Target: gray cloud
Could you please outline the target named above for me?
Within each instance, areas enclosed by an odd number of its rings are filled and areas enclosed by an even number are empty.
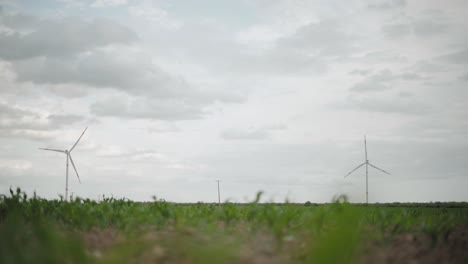
[[[282,199],[289,192],[295,201],[328,201],[335,193],[348,193],[353,201],[361,201],[365,198],[364,170],[344,180],[343,175],[363,159],[362,133],[368,134],[370,159],[393,174],[389,177],[371,172],[371,201],[466,200],[466,154],[468,129],[465,49],[466,6],[455,2],[357,1],[348,2],[288,0],[247,3],[240,1],[227,5],[196,4],[187,9],[185,2],[133,1],[127,6],[93,8],[92,4],[118,4],[126,1],[66,0],[31,5],[31,0],[7,0],[8,11],[0,15],[0,100],[16,104],[0,104],[0,173],[14,175],[0,178],[0,192],[12,184],[39,191],[50,198],[63,191],[63,164],[54,154],[31,150],[35,147],[70,146],[89,119],[81,114],[90,114],[100,122],[91,127],[75,156],[85,184],[69,186],[79,196],[95,198],[110,186],[115,196],[145,200],[156,192],[158,196],[179,201],[213,201],[216,197],[214,179],[222,179],[223,195],[239,200],[261,189]],[[291,130],[282,125],[261,126],[281,120],[291,125]],[[19,49],[6,53],[14,45]],[[440,12],[424,11],[439,8]],[[98,16],[112,18],[103,21]]]
[[[150,59],[146,57],[141,53],[122,54],[122,51],[118,50],[113,51],[97,50],[89,53],[72,56],[65,59],[61,58],[60,59],[47,57],[36,58],[15,63],[15,67],[20,81],[32,81],[36,83],[43,84],[77,83],[97,87],[114,88],[123,90],[129,93],[138,94],[145,93],[149,95],[154,94],[161,96],[174,96],[181,90],[176,89],[187,85],[182,79],[174,78],[151,63]]]
[[[127,4],[127,0],[96,0],[89,6],[99,8],[111,6],[118,6],[125,5]]]
[[[440,34],[445,32],[450,28],[448,23],[439,21],[429,20],[418,20],[414,22],[413,26],[413,30],[415,35],[424,37],[425,36],[431,36]]]
[[[361,36],[352,31],[345,28],[341,21],[335,20],[326,20],[316,23],[312,23],[299,27],[293,34],[285,36],[277,40],[274,47],[262,52],[252,54],[250,57],[239,57],[250,63],[244,63],[242,67],[251,71],[266,71],[275,73],[302,74],[321,74],[327,71],[330,60],[344,59],[353,53],[359,51],[358,41]]]
[[[91,105],[91,112],[97,116],[106,117],[114,117],[142,119],[176,120],[190,120],[202,118],[205,114],[203,110],[203,105],[193,103],[182,100],[162,100],[137,97],[132,98],[115,96],[113,97],[99,101]]]
[[[20,61],[14,64],[18,80],[24,82],[29,81],[39,84],[78,84],[97,89],[102,88],[119,90],[129,94],[144,96],[161,99],[174,99],[192,102],[209,104],[214,101],[241,102],[246,98],[235,91],[226,91],[204,88],[200,89],[192,86],[182,77],[171,75],[152,63],[151,59],[143,52],[135,52],[131,51],[127,54],[123,48],[117,48],[113,50],[95,50],[86,54],[75,55],[67,58],[55,58],[43,57]],[[81,91],[69,86],[54,86],[55,93],[61,95],[86,95]],[[68,90],[63,92],[59,89]]]
[[[359,69],[355,69],[350,72],[349,73],[353,75],[357,75],[366,76],[372,71],[370,70]]]
[[[221,135],[223,139],[230,140],[263,140],[268,139],[270,135],[269,135],[268,131],[260,129],[244,131],[242,130],[238,130],[234,129],[234,130],[223,131]]]
[[[33,139],[46,139],[51,138],[55,135],[50,130],[57,130],[69,125],[82,122],[86,120],[84,117],[76,115],[56,114],[41,114],[35,109],[27,109],[17,106],[13,106],[6,103],[0,103],[0,135],[3,137],[19,137]]]
[[[61,128],[68,125],[85,121],[86,119],[82,116],[70,114],[66,115],[56,114],[52,114],[47,116],[48,121],[50,125],[50,127],[55,128]],[[94,124],[97,121],[93,121]]]
[[[11,27],[12,33],[8,34],[0,34],[0,58],[10,60],[14,60],[30,58],[42,56],[54,57],[61,56],[68,56],[91,50],[95,48],[117,43],[124,44],[129,44],[137,40],[137,36],[133,31],[114,22],[106,19],[95,19],[91,21],[87,21],[77,18],[67,18],[59,20],[39,20],[36,18],[25,15],[2,15],[2,21],[4,26]],[[25,18],[25,21],[20,21]]]
[[[0,118],[5,119],[13,119],[11,120],[23,118],[25,116],[30,116],[34,118],[38,118],[39,116],[38,114],[31,111],[29,111],[22,109],[18,107],[11,106],[5,103],[0,103]]]
[[[382,30],[385,36],[389,38],[396,39],[412,35],[423,38],[439,35],[446,33],[451,29],[449,17],[447,17],[439,11],[428,10],[416,17],[409,16],[403,15],[397,17],[396,21],[382,25]]]
[[[289,74],[294,75],[315,74],[322,74],[327,71],[330,61],[346,58],[355,52],[359,51],[360,45],[359,41],[362,37],[351,28],[347,28],[340,20],[324,20],[319,22],[309,23],[298,28],[293,32],[274,40],[266,47],[259,48],[251,43],[241,43],[224,31],[220,32],[220,26],[207,23],[197,24],[184,24],[177,32],[166,33],[162,43],[169,42],[169,50],[178,49],[174,56],[183,59],[188,55],[197,61],[202,61],[212,71],[245,76],[272,74]],[[188,42],[192,44],[188,46],[183,44]]]
[[[265,126],[257,128],[253,127],[246,129],[232,129],[226,130],[221,133],[221,137],[226,140],[265,140],[270,138],[273,131],[286,130],[288,126],[282,125],[273,125],[269,126]]]
[[[24,83],[30,82],[34,84],[49,85],[47,89],[57,95],[68,97],[87,96],[86,90],[95,89],[112,89],[122,91],[128,94],[153,98],[148,100],[138,100],[143,104],[135,110],[134,103],[123,109],[114,113],[105,110],[126,105],[120,101],[114,102],[101,102],[93,105],[93,113],[103,116],[120,116],[128,118],[137,118],[188,119],[201,118],[203,107],[216,101],[233,102],[241,102],[246,98],[237,92],[224,91],[214,88],[196,88],[191,85],[181,76],[170,74],[153,63],[151,55],[145,51],[143,46],[138,45],[136,34],[125,27],[106,19],[96,19],[88,21],[77,18],[66,18],[59,20],[39,20],[35,17],[22,15],[3,15],[3,23],[17,31],[0,35],[0,51],[0,57],[13,61],[11,67],[15,73],[17,81]],[[25,16],[30,23],[20,21]],[[14,45],[14,52],[10,52]]]
[[[395,85],[395,81],[402,80],[408,81],[412,81],[425,80],[426,78],[414,72],[407,72],[399,74],[394,74],[391,70],[385,69],[377,73],[369,76],[363,81],[356,84],[351,87],[349,91],[356,92],[373,92],[387,90],[392,89]]]
[[[372,9],[383,10],[387,10],[391,9],[400,8],[406,7],[407,3],[406,0],[384,0],[382,1],[372,1],[373,3],[368,5],[368,7]]]
[[[459,78],[458,79],[465,82],[468,82],[468,73],[464,73],[463,75],[459,76]]]
[[[278,49],[289,49],[300,52],[305,56],[308,56],[312,58],[317,57],[333,58],[345,56],[356,50],[357,46],[357,36],[355,32],[349,33],[339,21],[330,21],[322,21],[318,23],[311,23],[299,28],[293,35],[283,38],[278,41]]]
[[[468,64],[468,49],[465,49],[461,50],[442,55],[436,58],[436,60],[449,63],[458,65],[463,64]]]
[[[434,110],[432,106],[426,103],[422,102],[418,100],[413,96],[409,94],[403,94],[399,93],[397,96],[390,96],[356,97],[349,97],[347,101],[343,103],[334,104],[333,107],[340,109],[354,109],[360,111],[372,112],[381,113],[389,113],[402,114],[417,115],[428,114]]]
[[[412,31],[411,25],[408,23],[395,23],[391,24],[387,24],[382,27],[382,30],[385,36],[391,38],[398,38],[403,37],[409,35]]]
[[[447,66],[440,63],[436,63],[433,61],[422,60],[422,61],[417,62],[414,66],[414,70],[421,73],[427,73],[432,74],[436,73],[447,72],[451,70],[451,68],[447,67]]]

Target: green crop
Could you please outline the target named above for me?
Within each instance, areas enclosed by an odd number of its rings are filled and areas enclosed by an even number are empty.
[[[152,202],[141,203],[123,199],[108,198],[100,202],[87,199],[76,198],[69,202],[43,199],[35,195],[30,198],[18,188],[9,195],[0,195],[0,263],[147,263],[238,263],[256,260],[277,263],[353,263],[358,261],[366,241],[374,239],[385,241],[404,233],[421,234],[429,237],[433,245],[447,240],[456,228],[468,224],[468,209],[465,204],[450,203],[445,207],[441,204],[424,205],[410,204],[362,205],[348,203],[346,196],[340,196],[328,204],[285,204],[259,203],[262,194],[258,193],[257,197],[253,202],[245,204],[224,203],[220,206],[210,203],[178,204],[156,199]],[[103,239],[101,243],[95,243],[93,239]],[[106,237],[107,233],[114,235]]]

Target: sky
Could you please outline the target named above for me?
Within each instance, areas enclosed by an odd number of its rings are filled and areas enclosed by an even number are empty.
[[[263,201],[330,202],[335,195],[346,194],[351,202],[365,202],[365,169],[361,168],[345,178],[346,174],[364,161],[364,134],[367,138],[369,162],[391,173],[391,176],[369,167],[369,202],[386,202],[468,201],[468,19],[468,3],[463,0],[385,0],[381,1],[227,0],[172,1],[128,0],[0,0],[0,193],[7,194],[9,189],[18,187],[30,194],[35,191],[41,197],[55,199],[64,194],[66,155],[37,148],[70,149],[84,129],[89,128],[71,154],[81,179],[81,185],[70,166],[69,191],[75,196],[96,199],[102,195],[141,201],[157,198],[177,202],[217,202],[217,179],[220,183],[222,201],[243,202],[252,201],[259,190],[264,192]]]

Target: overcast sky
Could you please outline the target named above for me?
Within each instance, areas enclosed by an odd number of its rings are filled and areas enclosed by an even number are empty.
[[[96,199],[101,194],[140,200],[150,200],[152,195],[176,202],[217,201],[216,180],[220,179],[222,200],[243,202],[252,200],[258,190],[265,191],[264,200],[303,202],[329,202],[335,194],[347,194],[352,202],[365,202],[365,169],[361,168],[345,179],[344,175],[364,161],[363,136],[367,134],[369,161],[392,175],[369,168],[369,202],[416,201],[468,201],[468,54],[468,4],[465,0],[313,1],[285,0],[191,1],[110,0],[0,0],[0,193],[7,193],[10,187],[20,187],[31,194],[35,190],[41,197],[56,198],[65,191],[65,154],[42,151],[38,147],[70,149],[85,127],[90,127],[72,154],[83,184],[80,184],[70,169],[70,190],[74,195]]]

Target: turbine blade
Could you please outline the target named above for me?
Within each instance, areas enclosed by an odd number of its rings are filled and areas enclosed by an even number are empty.
[[[344,176],[345,178],[352,173],[367,163],[365,162],[361,164],[351,171],[346,175]]]
[[[83,131],[81,135],[69,151],[70,152],[74,149],[86,131],[87,130],[87,126],[84,131]]]
[[[80,181],[79,175],[77,171],[76,167],[70,154],[68,154],[72,165],[75,171],[80,184],[81,184],[81,179]]]
[[[67,153],[63,150],[53,149],[45,148],[37,148],[41,150],[54,151],[56,152]]]
[[[381,171],[389,175],[391,175],[391,174],[382,169],[379,168],[369,163],[369,165],[376,169]]]

